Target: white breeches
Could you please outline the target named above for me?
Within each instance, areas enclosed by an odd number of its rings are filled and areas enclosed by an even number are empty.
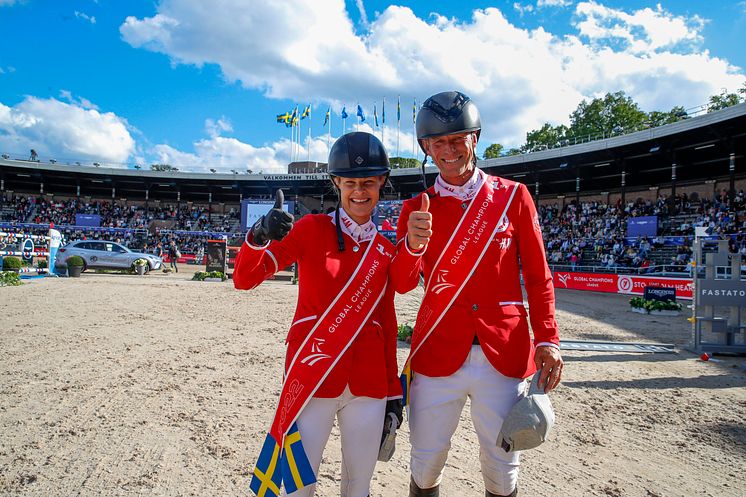
[[[382,434],[386,401],[381,399],[353,396],[347,387],[338,398],[312,398],[300,414],[297,422],[305,451],[312,468],[317,475],[323,452],[331,432],[336,415],[340,428],[342,452],[341,485],[340,496],[345,497],[367,497],[378,454]],[[315,485],[310,485],[291,494],[290,497],[310,497],[314,495]]]
[[[486,357],[479,345],[474,345],[463,365],[452,375],[445,377],[429,377],[415,373],[411,388],[411,403],[409,409],[409,422],[411,433],[411,470],[414,481],[421,488],[430,488],[440,484],[442,473],[451,443],[451,438],[457,428],[461,412],[468,397],[471,401],[471,416],[479,440],[481,468],[486,490],[497,495],[506,495],[512,492],[517,482],[520,455],[516,453],[507,453],[495,443],[505,417],[524,392],[524,380],[506,377],[495,370]]]

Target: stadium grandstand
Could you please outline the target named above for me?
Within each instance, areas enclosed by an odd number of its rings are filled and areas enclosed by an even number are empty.
[[[710,236],[730,239],[731,251],[746,254],[746,217],[744,191],[746,187],[746,103],[658,127],[516,155],[480,161],[479,167],[490,173],[525,183],[533,194],[539,210],[549,261],[554,270],[676,275],[686,275],[691,267],[691,237],[697,227],[705,227]],[[299,164],[288,170],[309,171],[283,174],[196,173],[113,168],[18,159],[4,153],[0,162],[0,227],[40,233],[53,222],[68,240],[84,237],[119,240],[132,248],[152,247],[157,243],[175,239],[186,259],[201,257],[206,240],[217,237],[240,239],[251,221],[251,207],[266,210],[274,192],[282,187],[296,216],[329,210],[336,201],[322,163]],[[393,237],[401,201],[420,192],[424,186],[420,168],[393,169],[377,217],[379,226]],[[429,185],[438,170],[431,165],[424,170]]]

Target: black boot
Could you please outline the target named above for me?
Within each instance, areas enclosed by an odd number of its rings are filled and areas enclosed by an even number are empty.
[[[514,490],[509,494],[505,496],[500,496],[496,494],[494,494],[486,490],[485,491],[485,497],[516,497],[517,495],[517,485]]]
[[[409,497],[439,497],[439,485],[431,488],[424,489],[420,489],[412,478],[410,481],[410,486]]]

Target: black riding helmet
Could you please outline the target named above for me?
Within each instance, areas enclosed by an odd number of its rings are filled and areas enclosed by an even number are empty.
[[[350,132],[337,139],[331,148],[328,161],[328,172],[332,178],[336,176],[350,178],[362,178],[376,176],[387,176],[390,172],[390,165],[387,152],[379,139],[373,135],[365,132]],[[339,199],[336,208],[335,217],[336,221],[339,250],[344,251],[344,241],[342,235],[339,211],[341,196],[337,191]]]
[[[476,132],[478,140],[481,132],[481,121],[478,109],[468,96],[458,91],[446,91],[432,96],[424,102],[416,118],[416,130],[418,143],[425,154],[421,168],[423,185],[427,190],[427,183],[425,173],[425,166],[427,159],[427,152],[424,146],[424,140],[429,138],[461,133]]]
[[[386,175],[390,173],[390,165],[387,152],[379,139],[373,135],[365,132],[350,132],[337,139],[331,148],[328,161],[328,171],[330,175],[335,176],[356,178]]]

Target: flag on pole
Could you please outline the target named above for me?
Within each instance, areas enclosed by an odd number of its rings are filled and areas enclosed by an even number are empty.
[[[304,109],[301,115],[301,119],[305,119],[306,117],[310,117],[311,113],[311,106],[309,103]]]
[[[330,118],[330,107],[329,107],[325,115],[325,119],[323,124],[324,128],[328,123]]]
[[[376,104],[374,102],[374,123],[375,127],[377,127],[379,126],[377,112]]]
[[[291,116],[290,112],[286,112],[283,114],[277,115],[277,123],[283,123],[287,125],[289,121]]]
[[[362,108],[361,105],[358,104],[357,106],[357,110],[356,114],[359,118],[360,116],[360,123],[365,122],[365,116]]]
[[[341,110],[341,115],[342,119],[347,119],[348,115],[346,111],[346,107],[343,107],[342,112]]]
[[[288,120],[285,122],[287,127],[297,126],[298,116],[298,107],[296,107],[293,111]]]
[[[385,97],[383,98],[382,107],[382,124],[384,124],[384,126],[386,121],[385,108]]]
[[[400,98],[398,95],[397,100],[397,122],[400,122],[401,116]]]
[[[416,121],[417,106],[416,105],[416,99],[414,99],[413,102],[413,123],[417,122]]]

